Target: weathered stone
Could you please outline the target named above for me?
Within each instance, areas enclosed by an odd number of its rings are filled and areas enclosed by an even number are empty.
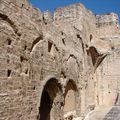
[[[120,31],[118,21],[118,16],[114,13],[103,15],[95,15],[81,4],[80,3],[61,8],[56,9],[53,16],[48,11],[42,14],[38,9],[32,7],[28,2],[28,0],[1,0],[0,3],[0,120],[103,120],[107,120],[109,116],[111,120],[116,120],[120,119],[119,113],[120,99],[119,95],[120,83],[119,78],[120,80]],[[117,114],[115,116],[111,113]]]

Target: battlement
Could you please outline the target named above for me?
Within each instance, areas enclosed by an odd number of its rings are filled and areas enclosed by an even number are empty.
[[[24,8],[28,7],[29,3],[28,4],[28,0],[1,0],[0,3],[0,5],[4,5],[2,4],[6,5],[10,5],[8,7],[12,5],[15,7],[17,7],[21,8],[26,7]]]
[[[42,19],[42,15],[39,9],[35,8],[31,5],[29,4],[28,0],[1,0],[0,3],[0,13],[8,15],[8,16],[12,14],[16,14],[16,18],[18,14],[21,15],[28,16],[26,17],[33,18],[35,20],[41,20]]]
[[[43,13],[43,18],[44,22],[52,22],[53,21],[53,17],[49,11],[48,10]]]
[[[84,7],[85,6],[80,3],[76,3],[78,4],[75,4],[64,7],[56,9],[54,13],[54,21],[69,22],[67,21],[71,22],[77,19],[78,20],[79,20],[84,17],[88,17],[90,14],[93,15],[93,13]]]
[[[100,15],[96,15],[96,23],[97,27],[99,27],[107,25],[116,25],[114,24],[118,25],[119,24],[118,19],[118,15],[114,13],[108,13],[110,14]]]

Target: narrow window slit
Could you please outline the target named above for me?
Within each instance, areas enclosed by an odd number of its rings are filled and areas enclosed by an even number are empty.
[[[25,57],[21,56],[20,57],[20,62],[27,61],[28,61]]]
[[[48,41],[48,52],[51,52],[51,49],[53,44],[52,43]]]
[[[20,60],[22,63],[24,59],[21,55]]]
[[[22,9],[24,6],[24,4],[22,4],[21,7]]]
[[[27,49],[27,45],[25,45],[24,48],[25,51]]]
[[[7,77],[10,77],[11,75],[11,70],[8,70],[7,73]]]
[[[34,90],[37,88],[34,86],[33,89]]]
[[[90,42],[92,40],[93,36],[91,34],[90,37]]]
[[[13,42],[9,39],[7,39],[7,44],[10,45],[11,45],[11,42]]]
[[[63,31],[61,31],[61,35],[64,35]]]
[[[7,63],[10,63],[10,61],[11,60],[7,59]]]
[[[65,42],[65,41],[66,40],[62,39],[63,44],[66,45]]]
[[[28,69],[26,69],[25,74],[28,74]]]

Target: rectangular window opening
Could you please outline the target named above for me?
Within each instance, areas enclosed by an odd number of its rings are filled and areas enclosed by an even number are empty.
[[[7,73],[7,77],[10,77],[11,75],[11,70],[8,70]]]
[[[52,43],[48,41],[48,52],[51,52],[51,49],[53,44]]]

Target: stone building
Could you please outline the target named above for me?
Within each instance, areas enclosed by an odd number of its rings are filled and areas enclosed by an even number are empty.
[[[53,15],[48,11],[41,13],[39,9],[32,7],[27,0],[0,0],[0,120],[120,120],[120,98],[119,96],[120,84],[120,30],[118,20],[118,16],[114,13],[102,15],[96,15],[79,3],[65,7],[56,9]]]

